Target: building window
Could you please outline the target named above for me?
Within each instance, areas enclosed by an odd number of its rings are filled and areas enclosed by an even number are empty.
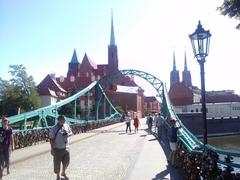
[[[240,110],[240,107],[232,107],[232,110],[237,110],[235,111]]]
[[[80,73],[78,72],[77,76],[80,77]]]
[[[60,82],[63,82],[64,80],[64,76],[60,76]]]
[[[80,104],[81,108],[84,108],[85,107],[85,103],[84,100],[80,100]]]
[[[75,81],[75,77],[73,76],[70,77],[70,82],[74,82]]]
[[[196,110],[197,113],[199,111],[197,107]]]
[[[89,77],[89,73],[87,71],[86,73],[86,77]]]
[[[93,74],[91,77],[91,81],[95,81],[95,76]]]
[[[100,80],[100,75],[97,75],[97,80]]]

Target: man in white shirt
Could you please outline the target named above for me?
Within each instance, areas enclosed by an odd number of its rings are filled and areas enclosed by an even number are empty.
[[[126,127],[126,133],[128,132],[128,128],[131,134],[131,119],[129,111],[128,113],[125,117]]]
[[[69,146],[69,139],[68,137],[72,135],[72,132],[70,126],[66,123],[65,122],[65,117],[62,115],[61,114],[58,118],[58,123],[51,128],[49,134],[50,141],[51,147],[51,154],[53,155],[54,167],[54,174],[55,172],[57,176],[57,180],[60,179],[60,167],[62,162],[62,171],[61,176],[62,176],[66,179],[68,179],[65,172],[68,166],[70,161]]]
[[[158,134],[158,138],[161,138],[163,133],[162,130],[163,132],[163,127],[164,119],[162,115],[160,114],[162,113],[158,113],[157,122],[156,120],[156,125],[158,129],[157,136]]]

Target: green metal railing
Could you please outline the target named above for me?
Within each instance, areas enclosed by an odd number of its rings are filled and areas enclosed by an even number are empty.
[[[115,72],[109,76],[104,77],[100,82],[101,83],[110,84],[112,83],[114,79],[124,76],[136,76],[140,77],[144,79],[152,85],[157,92],[159,97],[161,97],[162,101],[162,111],[164,118],[166,127],[170,127],[169,121],[168,120],[169,118],[173,118],[177,120],[178,132],[178,136],[181,143],[187,150],[190,154],[194,155],[199,154],[196,156],[202,155],[202,157],[206,158],[206,152],[212,152],[212,154],[216,154],[219,157],[217,162],[222,165],[226,165],[231,167],[234,168],[240,168],[240,164],[233,161],[231,162],[225,162],[227,161],[221,159],[221,157],[225,158],[226,157],[231,157],[235,159],[240,157],[240,153],[236,152],[232,152],[226,151],[216,148],[213,147],[209,145],[205,145],[193,134],[187,129],[178,117],[171,103],[169,98],[167,89],[165,84],[160,80],[154,76],[148,73],[142,71],[134,70],[128,69],[130,70],[123,70]],[[199,174],[201,174],[201,172],[199,169]],[[203,168],[202,171],[204,171]]]
[[[201,155],[201,153],[204,157],[207,151],[217,154],[220,158],[218,158],[218,164],[225,166],[229,166],[233,168],[240,168],[240,164],[234,161],[235,157],[236,158],[240,158],[240,153],[236,152],[231,152],[216,148],[209,145],[205,145],[193,134],[187,129],[178,117],[170,101],[167,90],[166,85],[160,80],[156,77],[148,73],[142,71],[129,69],[115,72],[110,75],[103,77],[101,80],[92,82],[89,86],[72,96],[53,105],[41,108],[33,111],[10,117],[9,116],[10,124],[19,123],[23,124],[24,129],[26,130],[26,125],[29,119],[35,118],[35,124],[34,128],[49,128],[49,118],[54,124],[58,114],[57,109],[63,106],[76,100],[82,96],[84,96],[92,90],[96,91],[95,92],[95,120],[86,119],[84,120],[79,120],[75,118],[67,117],[66,118],[69,123],[75,125],[85,125],[87,121],[89,125],[90,124],[96,122],[104,122],[113,120],[117,117],[120,117],[120,115],[106,95],[102,86],[103,84],[105,88],[114,82],[112,80],[126,76],[137,76],[145,80],[152,85],[157,92],[162,101],[162,111],[164,118],[166,127],[170,127],[169,120],[171,118],[177,119],[178,135],[179,139],[182,146],[186,149],[188,153],[193,155],[198,154],[197,156]],[[110,107],[112,113],[105,117],[104,114],[104,120],[99,120],[98,115],[100,103],[101,100],[108,103]],[[233,161],[226,161],[221,158],[232,157]]]
[[[58,108],[59,108],[67,104],[75,101],[79,98],[83,96],[97,88],[100,89],[100,94],[101,94],[103,98],[101,99],[106,99],[106,101],[109,105],[109,108],[113,110],[112,113],[105,117],[109,120],[114,117],[118,116],[119,117],[121,116],[119,112],[114,107],[111,102],[106,95],[98,81],[94,81],[88,86],[79,92],[72,96],[58,102],[52,105],[51,105],[37,109],[32,111],[9,117],[9,123],[12,125],[18,123],[22,125],[19,129],[28,130],[27,125],[30,121],[33,124],[31,129],[35,128],[47,128],[50,126],[49,123],[53,125],[56,121],[58,114]],[[83,120],[80,120],[75,118],[67,117],[66,116],[66,120],[67,120],[69,124],[82,124],[87,119]],[[94,119],[98,120],[98,112],[100,111],[96,111],[95,114],[96,118]]]

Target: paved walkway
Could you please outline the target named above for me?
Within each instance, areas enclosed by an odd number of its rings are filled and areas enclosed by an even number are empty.
[[[125,123],[120,123],[101,128],[70,137],[71,144],[70,147],[71,160],[70,165],[67,171],[70,180],[96,180],[94,179],[103,180],[133,180],[168,179],[172,179],[181,180],[179,172],[175,169],[168,166],[167,163],[165,154],[168,154],[168,144],[164,141],[158,141],[152,134],[148,134],[145,130],[146,127],[144,118],[141,122],[141,128],[138,134],[131,133],[125,134]],[[35,180],[42,179],[50,180],[55,179],[55,175],[53,173],[52,157],[49,151],[50,146],[49,143],[44,143],[34,146],[17,150],[12,153],[11,160],[10,174],[3,177],[4,180]]]

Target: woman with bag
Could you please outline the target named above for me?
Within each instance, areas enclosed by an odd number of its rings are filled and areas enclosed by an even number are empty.
[[[135,133],[138,133],[138,128],[140,124],[140,122],[138,118],[138,117],[137,115],[134,119],[134,124],[133,124],[135,128]]]

